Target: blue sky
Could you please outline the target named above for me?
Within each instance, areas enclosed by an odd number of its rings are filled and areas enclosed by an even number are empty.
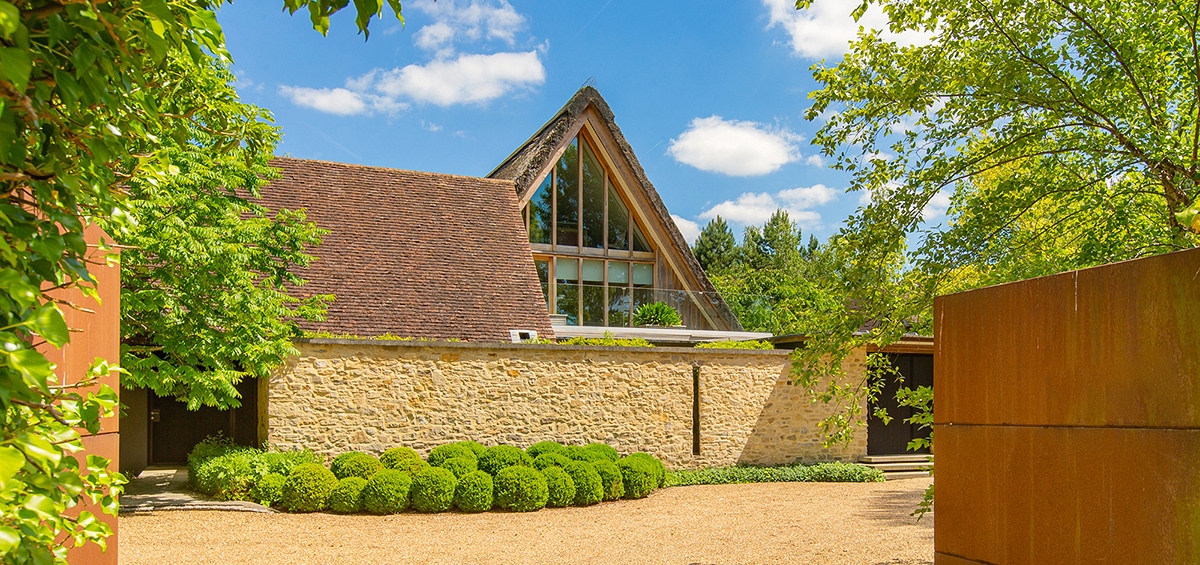
[[[882,28],[881,16],[871,13],[858,24],[850,18],[851,1],[819,0],[807,12],[796,12],[787,0],[682,2],[619,0],[536,2],[493,0],[405,1],[405,26],[391,19],[374,20],[369,41],[356,34],[350,10],[335,17],[328,38],[313,32],[306,14],[285,15],[279,1],[243,0],[220,11],[242,99],[272,111],[285,136],[277,152],[297,157],[483,177],[545,123],[589,79],[610,104],[619,125],[682,231],[690,238],[713,216],[720,213],[739,233],[748,224],[762,224],[776,208],[787,208],[804,231],[825,240],[863,200],[860,193],[845,193],[847,176],[829,168],[810,141],[819,124],[805,121],[809,92],[817,87],[809,69],[817,60],[837,61],[860,24]],[[931,220],[945,211],[940,202],[927,211]]]

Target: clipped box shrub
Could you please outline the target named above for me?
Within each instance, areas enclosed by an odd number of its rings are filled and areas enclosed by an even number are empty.
[[[411,461],[415,461],[424,462],[420,455],[414,449],[407,447],[402,446],[389,449],[383,452],[379,458],[382,465],[388,469],[411,468]]]
[[[348,514],[361,512],[363,508],[363,491],[368,481],[360,476],[350,476],[340,480],[330,494],[329,499],[329,509],[335,513]]]
[[[605,455],[595,450],[589,449],[583,446],[571,445],[573,446],[565,446],[564,451],[561,453],[569,459],[577,461],[598,461],[608,459]]]
[[[360,477],[367,480],[375,473],[383,469],[382,463],[375,457],[369,454],[361,452],[348,452],[338,456],[331,462],[330,469],[340,480],[350,477]]]
[[[657,470],[651,461],[639,457],[628,456],[620,459],[617,463],[621,473],[624,485],[624,499],[638,499],[649,495],[658,485]]]
[[[423,513],[433,513],[446,511],[453,505],[457,481],[455,475],[449,470],[439,467],[430,466],[422,470],[413,476],[410,494],[412,508]]]
[[[474,457],[455,457],[442,461],[439,467],[449,470],[456,478],[460,478],[466,474],[478,470],[477,461]]]
[[[213,497],[219,500],[249,500],[251,488],[261,475],[256,470],[262,453],[256,449],[237,446],[231,446],[218,455],[206,457],[197,461],[189,467],[189,479],[196,491]]]
[[[262,455],[261,460],[266,467],[265,473],[276,473],[286,477],[290,475],[293,468],[302,464],[323,464],[322,457],[310,450],[304,449],[302,450],[297,450],[277,452],[268,451]]]
[[[280,503],[283,497],[283,490],[287,477],[278,473],[268,473],[258,480],[252,488],[250,494],[251,501],[266,506],[274,506]]]
[[[586,506],[598,503],[603,500],[604,490],[602,479],[592,463],[588,462],[571,461],[562,468],[571,478],[575,488],[575,495],[571,504],[575,506]]]
[[[494,502],[495,506],[511,511],[522,512],[535,511],[545,507],[548,501],[549,492],[546,478],[540,471],[528,466],[515,465],[503,468],[494,475]]]
[[[460,477],[455,490],[454,505],[463,512],[483,512],[491,509],[493,505],[493,477],[482,471],[473,471]]]
[[[639,452],[628,455],[628,457],[643,460],[653,469],[655,480],[655,487],[661,487],[665,484],[666,472],[665,465],[657,458],[645,452]]]
[[[338,485],[338,480],[334,474],[323,466],[318,464],[303,464],[295,467],[284,483],[281,505],[290,512],[313,512],[322,510],[327,507],[329,497],[332,491]]]
[[[559,508],[571,505],[575,497],[576,489],[573,480],[569,474],[560,467],[552,466],[542,471],[546,481],[548,494],[546,506]]]
[[[601,479],[601,484],[603,492],[602,501],[612,501],[621,499],[624,495],[624,481],[619,467],[615,462],[605,461],[592,462],[591,464]]]
[[[439,445],[431,450],[427,459],[428,464],[437,467],[442,467],[441,463],[448,459],[459,457],[477,459],[474,451],[468,446],[457,443]]]
[[[465,441],[457,442],[458,445],[462,445],[467,447],[472,450],[472,451],[477,458],[483,454],[488,448],[482,444],[478,442],[469,440],[470,441]]]
[[[540,455],[533,459],[532,466],[537,469],[543,471],[549,467],[561,467],[573,461],[558,452],[548,452]]]
[[[410,501],[410,491],[412,483],[412,476],[407,472],[395,469],[385,469],[375,474],[368,480],[362,491],[362,508],[369,512],[382,515],[399,513],[408,508]]]
[[[479,469],[495,477],[501,469],[513,466],[524,466],[530,467],[533,461],[525,451],[510,445],[498,445],[489,448],[479,457],[478,464]]]
[[[527,447],[525,451],[531,458],[535,459],[543,454],[550,453],[559,453],[563,451],[564,447],[561,443],[554,441],[541,441]]]
[[[592,453],[598,454],[609,461],[614,462],[618,460],[620,456],[616,449],[604,443],[591,443],[583,447],[584,449]]]

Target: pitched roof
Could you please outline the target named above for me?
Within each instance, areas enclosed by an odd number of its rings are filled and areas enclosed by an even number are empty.
[[[302,322],[304,329],[362,336],[389,334],[408,337],[457,338],[472,341],[509,341],[508,329],[532,329],[547,337],[554,337],[512,183],[506,181],[279,157],[271,163],[281,169],[281,176],[262,189],[262,203],[270,209],[306,209],[308,219],[330,232],[310,254],[319,258],[299,273],[309,281],[295,294],[308,295],[330,293],[336,295],[324,323]]]
[[[616,124],[614,115],[607,103],[596,89],[585,85],[568,101],[552,119],[487,176],[512,181],[522,201],[530,197],[549,162],[557,157],[558,150],[568,141],[567,136],[578,130],[578,126],[588,108],[594,108],[615,141],[620,154],[612,157],[624,160],[646,199],[664,234],[678,253],[679,262],[698,288],[691,289],[701,291],[710,306],[710,310],[725,327],[717,329],[742,330],[741,325],[734,313],[719,295],[690,250],[690,246],[682,235],[626,139]]]

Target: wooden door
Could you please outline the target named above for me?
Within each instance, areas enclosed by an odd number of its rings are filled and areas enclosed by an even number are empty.
[[[884,384],[881,394],[871,406],[871,413],[868,417],[868,440],[867,451],[869,455],[885,455],[914,453],[907,450],[908,443],[916,437],[928,437],[929,429],[922,430],[916,424],[908,424],[905,420],[911,417],[913,412],[911,408],[898,406],[895,397],[897,391],[902,385],[896,379],[888,378]],[[933,354],[888,354],[888,357],[904,378],[903,385],[914,389],[919,386],[933,386]],[[882,420],[874,416],[875,407],[884,407],[892,419],[890,423],[885,425]],[[922,449],[916,453],[928,453],[928,449]]]
[[[182,465],[187,463],[187,456],[195,445],[208,437],[220,434],[233,439],[238,444],[257,447],[258,439],[257,421],[258,407],[257,380],[249,379],[238,384],[237,388],[241,396],[242,407],[226,411],[206,406],[194,411],[187,409],[186,403],[150,393],[149,405],[150,419],[150,448],[149,461],[151,465]]]

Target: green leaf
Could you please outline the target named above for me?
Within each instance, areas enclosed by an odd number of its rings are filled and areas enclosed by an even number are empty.
[[[68,342],[70,338],[68,328],[63,317],[62,313],[54,303],[46,303],[35,311],[33,316],[27,321],[29,329],[56,347],[60,348]]]
[[[20,13],[17,7],[6,1],[0,0],[0,36],[6,39],[11,38],[18,28],[20,24]]]
[[[28,282],[27,277],[22,276],[16,269],[2,269],[0,272],[0,288],[5,288],[10,296],[18,305],[22,309],[32,306],[37,300],[38,292],[36,287]]]
[[[54,365],[47,360],[45,356],[35,350],[25,349],[20,349],[12,352],[2,352],[7,358],[8,365],[19,373],[26,385],[47,394],[49,393],[47,382],[53,375]]]
[[[12,551],[19,543],[21,538],[18,531],[8,526],[0,526],[0,554],[6,554]]]
[[[16,47],[0,48],[0,79],[10,81],[18,92],[23,92],[27,86],[32,70],[32,60],[28,50]]]
[[[17,449],[10,446],[0,447],[0,489],[6,488],[7,484],[25,464],[25,456]]]

